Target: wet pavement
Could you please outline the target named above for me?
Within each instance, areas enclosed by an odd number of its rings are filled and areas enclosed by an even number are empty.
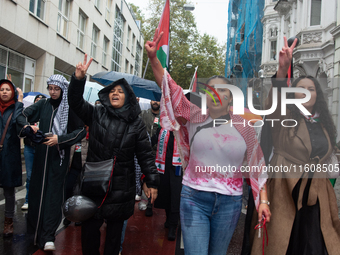
[[[82,254],[80,238],[81,238],[81,226],[76,226],[72,222],[67,228],[61,224],[57,232],[55,244],[57,251],[48,253],[38,249],[30,244],[26,235],[26,212],[20,209],[24,202],[26,193],[25,185],[16,189],[16,204],[14,222],[14,235],[10,238],[2,238],[4,211],[4,202],[3,189],[0,189],[0,254],[7,255],[32,255],[53,254],[57,255]],[[164,210],[153,209],[154,215],[151,217],[145,217],[144,212],[138,209],[138,202],[135,205],[135,214],[129,219],[123,246],[123,255],[133,254],[144,255],[151,254],[170,255],[184,255],[182,247],[180,228],[178,230],[176,241],[168,241],[167,236],[168,230],[164,228],[164,224],[166,216]],[[239,221],[228,249],[227,255],[239,255],[241,252],[243,237],[245,215],[245,211],[243,208]],[[337,198],[338,207],[340,210],[340,179],[335,186],[335,191]],[[101,228],[102,233],[102,244],[105,242],[105,222]],[[26,176],[25,167],[23,167],[23,179],[25,182]],[[101,246],[101,255],[103,252],[103,244]]]

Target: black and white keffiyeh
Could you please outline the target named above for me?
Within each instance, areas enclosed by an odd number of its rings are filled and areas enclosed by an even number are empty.
[[[55,117],[53,122],[52,133],[55,134],[59,135],[63,135],[67,133],[68,116],[69,112],[68,95],[68,90],[69,82],[61,75],[57,74],[49,77],[47,81],[48,86],[49,85],[55,85],[59,87],[60,87],[63,92],[62,94],[62,98],[60,103]],[[59,151],[61,159],[61,161],[60,165],[62,164],[62,160],[64,159],[65,154],[64,150],[60,150],[62,151]]]

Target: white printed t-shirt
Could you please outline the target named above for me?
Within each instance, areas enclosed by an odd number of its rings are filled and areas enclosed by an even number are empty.
[[[215,127],[204,128],[197,132],[191,145],[189,162],[183,177],[183,184],[197,190],[210,192],[214,192],[225,195],[242,195],[242,190],[243,178],[232,178],[233,174],[231,170],[238,171],[242,165],[246,150],[246,144],[242,136],[235,128],[228,123]],[[203,126],[212,121],[211,116],[207,120],[202,123],[191,123],[187,122],[186,126],[189,132],[189,141],[191,141],[198,127]]]

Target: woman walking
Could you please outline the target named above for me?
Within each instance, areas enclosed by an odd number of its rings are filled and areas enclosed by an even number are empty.
[[[9,78],[8,80],[4,79],[0,80],[0,110],[1,114],[0,121],[0,134],[1,138],[0,147],[0,183],[4,191],[5,201],[5,215],[3,237],[8,237],[13,235],[13,219],[15,208],[15,187],[18,187],[22,185],[22,165],[20,144],[20,140],[17,135],[16,126],[17,117],[20,115],[23,109],[23,94],[20,88],[16,88]],[[5,130],[7,125],[7,132]]]
[[[85,128],[73,123],[80,123],[75,121],[77,117],[69,108],[67,96],[69,82],[61,75],[52,75],[47,81],[47,88],[51,97],[47,99],[42,99],[36,103],[26,108],[18,118],[17,123],[21,135],[23,128],[32,128],[34,132],[40,130],[47,135],[45,142],[36,146],[33,165],[33,169],[31,177],[29,195],[30,206],[28,207],[27,230],[28,234],[33,236],[35,245],[47,251],[55,250],[55,233],[61,221],[62,215],[62,210],[64,183],[68,168],[70,153],[70,147],[74,144],[81,141],[86,134]],[[29,124],[39,122],[39,127]]]
[[[90,193],[86,195],[96,202],[98,206],[102,204],[93,217],[82,223],[82,231],[81,235],[82,245],[82,251],[84,255],[99,255],[100,237],[100,228],[105,219],[107,223],[104,255],[119,255],[123,222],[131,216],[134,210],[136,189],[134,155],[136,155],[142,172],[146,176],[143,180],[147,186],[149,196],[153,202],[157,196],[157,188],[159,184],[159,177],[154,162],[154,158],[148,138],[145,125],[139,116],[141,111],[135,95],[130,85],[123,78],[102,89],[98,94],[101,104],[93,106],[83,99],[84,88],[86,79],[85,75],[93,58],[87,63],[87,55],[85,54],[84,62],[77,64],[75,72],[71,79],[69,94],[69,102],[71,108],[89,128],[89,142],[87,162],[98,162],[116,158],[112,176],[110,190],[104,198]]]
[[[253,234],[252,254],[262,254],[264,248],[265,254],[287,255],[314,254],[326,255],[339,254],[340,246],[340,221],[338,215],[337,203],[334,190],[324,171],[333,171],[339,167],[338,163],[339,159],[335,155],[338,151],[336,147],[336,130],[319,82],[311,76],[303,76],[298,78],[292,83],[292,87],[301,88],[309,91],[311,96],[309,100],[301,105],[312,114],[308,116],[294,105],[287,106],[287,115],[282,116],[280,106],[268,119],[291,119],[295,121],[292,127],[285,127],[278,125],[272,126],[272,134],[274,150],[274,154],[270,162],[271,166],[289,167],[298,171],[291,173],[274,173],[267,183],[268,197],[271,201],[272,221],[267,227],[269,240],[269,245],[263,247],[261,239],[257,238],[257,232]],[[287,86],[286,75],[292,59],[293,50],[297,40],[289,48],[286,37],[284,38],[285,44],[279,54],[279,69],[272,79],[272,86],[280,91]],[[306,95],[300,92],[296,92],[289,96],[296,99],[304,99]],[[270,107],[273,100],[271,91],[269,92],[268,104]],[[282,105],[278,94],[278,106]],[[322,166],[322,172],[316,170]]]
[[[183,93],[182,88],[175,83],[167,72],[162,67],[156,55],[157,45],[161,38],[163,33],[158,34],[157,28],[152,42],[148,41],[145,46],[158,85],[162,88],[161,111],[161,125],[166,129],[173,132],[176,140],[183,165],[184,171],[180,205],[180,218],[185,250],[185,254],[206,255],[225,255],[241,211],[242,201],[242,186],[243,180],[240,171],[244,158],[248,159],[247,164],[261,170],[264,163],[263,155],[255,136],[254,128],[249,126],[227,124],[219,125],[213,123],[215,119],[231,120],[240,124],[244,120],[241,116],[235,115],[230,110],[230,105],[233,99],[231,92],[227,89],[213,89],[217,84],[232,84],[229,80],[222,76],[214,76],[208,79],[207,86],[210,93],[214,90],[216,94],[213,99],[207,96],[207,114],[203,115],[200,108],[189,102]],[[265,184],[266,178],[256,178],[260,175],[252,173],[251,183],[259,220],[265,217],[268,223],[270,220],[270,213]],[[232,166],[236,173],[225,171],[210,171],[212,166],[218,165],[224,167]]]

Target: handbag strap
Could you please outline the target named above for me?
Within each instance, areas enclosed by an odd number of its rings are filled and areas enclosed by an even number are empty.
[[[116,159],[116,157],[117,159],[116,154],[113,159],[113,164],[110,176],[109,182],[106,193],[100,205],[99,207],[98,205],[98,209],[101,208],[101,207],[106,199],[107,196],[110,189],[111,182],[114,168],[115,167]],[[126,125],[125,131],[124,131],[121,142],[120,143],[120,147],[118,153],[117,151],[117,155],[121,150],[123,142],[123,140],[125,136],[128,125]]]
[[[0,148],[2,151],[3,144],[5,137],[5,136],[7,132],[7,130],[9,126],[9,124],[11,120],[11,118],[13,114],[13,112],[12,112],[9,117],[6,123],[5,128],[3,132],[2,137],[0,143]]]

